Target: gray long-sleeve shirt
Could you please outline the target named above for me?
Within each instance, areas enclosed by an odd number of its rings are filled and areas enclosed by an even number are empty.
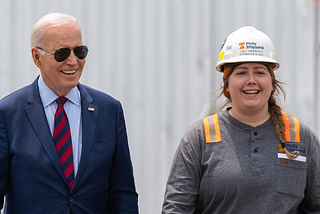
[[[221,135],[221,142],[206,143],[203,121],[198,121],[190,127],[182,138],[174,158],[167,184],[163,206],[162,213],[169,213],[226,214],[255,214],[320,213],[320,150],[318,138],[309,128],[300,122],[300,143],[287,142],[286,146],[290,152],[296,150],[300,151],[299,161],[280,158],[283,153],[279,149],[279,143],[271,119],[256,127],[249,126],[233,118],[226,110],[218,114],[218,118]]]

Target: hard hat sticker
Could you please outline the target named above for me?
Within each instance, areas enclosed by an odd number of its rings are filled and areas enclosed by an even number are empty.
[[[226,52],[222,51],[219,53],[219,60],[223,59],[224,57],[224,53]]]
[[[259,45],[258,46],[256,42],[241,42],[239,43],[240,55],[257,55],[262,56],[264,55],[264,51],[263,50],[265,49],[264,46]]]

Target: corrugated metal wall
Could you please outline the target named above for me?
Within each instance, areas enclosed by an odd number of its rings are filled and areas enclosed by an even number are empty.
[[[279,79],[288,83],[287,92],[287,101],[283,103],[290,112],[320,133],[318,109],[320,93],[316,82],[319,78],[319,55],[315,48],[319,35],[316,26],[319,30],[319,17],[316,13],[315,0],[242,0],[238,1],[228,0],[93,0],[52,0],[48,1],[34,0],[0,0],[0,98],[13,91],[33,81],[39,73],[31,60],[29,39],[32,26],[42,15],[51,12],[60,12],[69,13],[77,17],[82,28],[84,42],[90,49],[81,82],[101,90],[122,101],[125,113],[139,199],[140,210],[141,214],[160,213],[167,176],[175,150],[183,133],[189,125],[209,112],[214,111],[212,99],[217,94],[209,90],[219,88],[221,74],[214,70],[220,45],[227,35],[243,25],[252,25],[268,34],[274,42],[281,66],[277,73]]]

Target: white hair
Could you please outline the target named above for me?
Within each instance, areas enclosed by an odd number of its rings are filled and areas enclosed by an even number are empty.
[[[80,30],[80,27],[77,22],[77,19],[71,15],[59,13],[51,13],[44,16],[37,21],[33,27],[31,33],[31,47],[40,46],[42,46],[44,32],[50,27],[54,26],[58,26],[72,24],[76,23]]]

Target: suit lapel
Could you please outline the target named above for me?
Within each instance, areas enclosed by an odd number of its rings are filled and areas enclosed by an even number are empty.
[[[48,125],[43,106],[39,93],[38,88],[38,77],[31,86],[32,88],[27,100],[29,105],[25,108],[26,114],[27,114],[31,124],[33,127],[37,135],[45,150],[61,177],[65,180],[63,172],[57,152],[55,148],[51,133]]]
[[[76,186],[84,171],[86,163],[88,159],[93,141],[96,124],[98,113],[98,107],[92,103],[93,99],[92,98],[81,84],[79,83],[78,87],[81,95],[81,106],[82,128],[82,149],[80,162],[78,170],[73,187],[75,187]]]

